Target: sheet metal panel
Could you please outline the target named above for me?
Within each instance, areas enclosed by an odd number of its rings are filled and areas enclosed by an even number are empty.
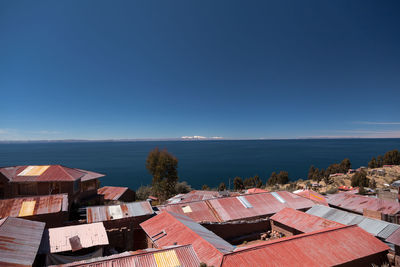
[[[331,210],[330,208],[325,206],[319,205],[315,205],[310,209],[305,212],[308,214],[309,214],[321,217],[326,218],[325,215],[326,214]]]
[[[366,231],[370,233],[375,236],[377,236],[379,232],[381,232],[388,224],[387,222],[376,220],[368,218],[365,218],[357,225]]]
[[[222,197],[222,196],[219,192],[215,191],[198,190],[194,190],[186,194],[179,194],[167,200],[167,204],[183,203],[197,201],[205,200],[215,198]]]
[[[221,266],[289,266],[334,266],[349,263],[355,260],[387,251],[389,247],[357,226],[345,226],[337,228],[330,228],[315,232],[293,236],[288,238],[265,242],[260,245],[249,246],[224,256]]]
[[[149,238],[154,237],[153,241],[157,247],[161,247],[170,246],[175,244],[182,245],[192,244],[194,250],[201,261],[206,263],[209,265],[219,266],[224,252],[233,251],[234,247],[224,240],[191,219],[189,217],[164,211],[156,216],[140,224],[140,225],[146,233]]]
[[[17,218],[8,217],[0,220],[0,266],[31,266],[35,259],[42,237],[43,232],[45,227],[45,223],[26,220]]]
[[[69,239],[74,236],[78,236],[81,244],[83,248],[87,248],[95,246],[108,245],[109,243],[106,231],[102,223],[93,223],[91,224],[86,224],[54,228],[49,228],[49,236],[50,252],[55,253],[67,251],[71,251],[72,249]]]
[[[389,242],[398,246],[400,246],[400,228],[399,228],[393,232],[386,240],[386,242]]]
[[[197,222],[219,222],[221,221],[218,216],[214,211],[208,204],[208,201],[199,201],[195,202],[190,202],[175,204],[171,204],[162,206],[158,206],[159,211],[166,211],[184,215],[189,217]],[[184,213],[184,209],[187,210],[189,209],[184,207],[190,207],[191,212]]]
[[[377,236],[381,238],[386,239],[391,235],[397,230],[399,229],[400,225],[390,223],[380,232],[379,232]]]
[[[151,205],[147,200],[142,202],[138,202],[126,203],[118,205],[102,206],[92,206],[86,208],[86,217],[87,223],[99,222],[124,218],[134,217],[153,214],[154,212]]]
[[[378,211],[384,214],[395,214],[400,212],[400,203],[393,201],[386,200],[370,197],[352,194],[346,193],[340,193],[331,195],[327,198],[329,204],[338,207],[356,212],[362,214],[364,209],[372,210],[374,211]]]
[[[126,252],[106,257],[102,257],[89,260],[81,261],[60,265],[65,267],[69,266],[100,267],[151,267],[166,266],[197,267],[201,264],[191,245],[187,245],[185,246],[175,246],[170,248],[160,249],[150,249],[143,251],[130,253]],[[158,258],[160,266],[157,264],[156,257]],[[175,265],[178,261],[180,265]]]
[[[301,190],[293,192],[295,194],[309,199],[318,204],[328,206],[328,203],[324,196],[312,190]]]
[[[128,189],[128,187],[119,187],[109,186],[105,186],[103,187],[98,189],[98,194],[103,195],[105,200],[118,200]]]
[[[291,228],[295,229],[304,233],[306,233],[332,227],[344,226],[342,224],[329,220],[316,216],[292,209],[293,208],[285,208],[274,215],[269,219],[272,221],[278,222]]]
[[[64,211],[67,212],[68,210],[68,194],[56,194],[58,195],[39,196],[31,197],[27,197],[8,199],[4,199],[0,200],[0,218],[4,218],[8,216],[13,217],[18,217],[35,215],[56,213]]]

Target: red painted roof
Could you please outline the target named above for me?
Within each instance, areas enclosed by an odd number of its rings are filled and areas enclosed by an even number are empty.
[[[221,221],[210,206],[209,206],[207,201],[195,201],[197,202],[192,202],[175,204],[171,204],[163,206],[158,206],[158,209],[162,211],[167,211],[172,212],[190,217],[192,219],[197,222],[219,222]],[[191,208],[185,212],[185,209],[189,209],[187,207]]]
[[[62,181],[74,181],[81,178],[81,181],[85,181],[99,178],[104,176],[103,174],[77,169],[67,167],[60,165],[49,165],[42,173],[35,175],[19,175],[30,168],[35,167],[45,167],[47,166],[32,166],[27,165],[23,166],[8,167],[0,168],[0,172],[11,182],[25,182]]]
[[[56,213],[64,211],[68,211],[68,194],[57,194],[55,195],[38,196],[30,197],[25,197],[9,199],[4,199],[0,200],[0,219],[8,216],[15,217],[33,216],[34,215]],[[33,209],[25,211],[22,209],[26,202],[33,203]]]
[[[191,245],[186,245],[184,246],[178,246],[162,249],[149,249],[145,251],[138,252],[126,252],[106,257],[102,257],[88,260],[75,262],[67,264],[59,265],[64,267],[71,266],[102,267],[113,267],[117,266],[134,267],[143,267],[166,266],[198,267],[201,264]]]
[[[194,221],[187,217],[182,215],[167,212],[163,212],[158,215],[140,224],[140,225],[149,237],[157,247],[161,247],[173,245],[184,245],[191,244],[199,259],[209,265],[219,266],[223,255],[234,250],[234,247],[224,240]]]
[[[315,204],[310,200],[285,191],[279,191],[281,192],[261,193],[251,194],[233,197],[218,198],[195,202],[190,202],[182,204],[171,204],[157,207],[160,209],[173,212],[187,216],[198,222],[221,222],[245,219],[262,216],[272,215],[286,207],[290,207],[296,209],[306,209],[310,208]],[[246,207],[246,201],[250,206]],[[190,210],[186,208],[190,206]]]
[[[128,189],[128,187],[119,187],[109,186],[105,186],[98,189],[98,194],[103,195],[105,200],[118,200]]]
[[[363,210],[366,209],[380,212],[384,214],[396,214],[400,212],[400,204],[396,201],[392,201],[386,200],[370,197],[353,194],[345,193],[339,193],[327,196],[328,203],[333,206],[339,207],[348,210],[363,214]]]
[[[348,263],[354,260],[373,255],[389,250],[389,247],[379,240],[357,226],[353,225],[333,228],[329,228],[322,230],[280,239],[238,249],[234,252],[224,256],[221,266],[313,266],[333,266]]]
[[[323,229],[331,227],[345,226],[341,224],[333,221],[331,221],[326,219],[289,208],[284,208],[269,219],[280,223],[295,229],[304,233],[306,233]]]
[[[35,259],[42,237],[45,226],[45,223],[26,220],[18,218],[8,217],[0,220],[0,266],[31,266]]]
[[[327,201],[324,196],[312,190],[301,190],[292,193],[296,193],[294,194],[307,198],[318,204],[323,204],[321,205],[329,206]]]

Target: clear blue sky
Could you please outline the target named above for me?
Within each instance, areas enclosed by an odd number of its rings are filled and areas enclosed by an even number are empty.
[[[39,139],[172,138],[184,136],[195,136],[234,138],[287,138],[310,137],[400,137],[400,1],[297,1],[186,1],[10,1],[0,1],[0,140],[21,139]]]

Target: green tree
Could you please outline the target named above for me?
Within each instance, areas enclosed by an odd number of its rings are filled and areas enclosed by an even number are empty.
[[[161,151],[157,148],[153,149],[155,150],[150,151],[146,161],[146,167],[149,172],[153,177],[152,184],[154,194],[162,201],[166,200],[175,193],[175,187],[178,180],[178,172],[177,174],[178,161],[176,157],[175,157],[166,150]]]
[[[351,163],[349,159],[347,158],[345,158],[340,164],[341,172],[346,173],[350,168],[351,170]]]
[[[384,156],[383,157],[383,165],[399,165],[400,163],[400,154],[398,150],[394,150],[386,152]]]
[[[152,187],[148,186],[140,186],[136,191],[136,200],[146,200],[151,195],[152,191]]]
[[[225,191],[226,190],[226,186],[224,182],[221,182],[218,187],[218,191]]]
[[[249,177],[249,178],[244,179],[243,184],[245,188],[249,188],[254,187],[254,179],[253,177]]]
[[[371,168],[377,168],[378,166],[377,160],[376,160],[374,156],[368,164],[368,167]]]
[[[278,183],[281,184],[287,184],[289,181],[289,176],[287,171],[280,171],[278,175],[277,174],[278,179]]]
[[[380,155],[378,155],[377,160],[377,167],[382,167],[383,165],[383,157]]]
[[[235,177],[233,181],[234,186],[234,190],[236,191],[243,190],[244,188],[244,186],[242,178],[238,177]]]
[[[186,181],[182,181],[184,182],[177,182],[175,188],[175,193],[179,194],[183,194],[188,193],[191,191],[192,191],[192,189],[190,185],[188,185]]]
[[[362,187],[360,186],[367,187],[369,184],[369,179],[367,177],[365,172],[363,171],[355,173],[351,179],[351,185],[354,187]]]
[[[210,191],[210,187],[206,184],[205,184],[202,186],[202,190],[208,191],[209,189]]]
[[[261,188],[263,185],[262,181],[258,175],[255,175],[254,178],[254,186],[258,188]]]
[[[278,183],[278,178],[276,172],[272,172],[271,175],[267,181],[267,185],[272,186]]]
[[[311,180],[314,178],[315,173],[315,169],[314,165],[311,165],[308,172],[308,179]]]

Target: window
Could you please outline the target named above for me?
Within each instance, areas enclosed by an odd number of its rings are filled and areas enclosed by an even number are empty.
[[[253,208],[253,207],[244,196],[238,196],[237,198],[245,208]]]

